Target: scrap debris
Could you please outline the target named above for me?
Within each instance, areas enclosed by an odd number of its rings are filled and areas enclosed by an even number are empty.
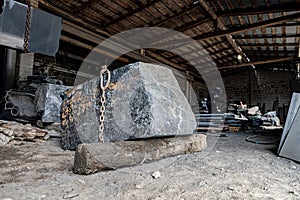
[[[24,141],[37,142],[48,139],[49,137],[48,132],[49,131],[34,127],[30,124],[26,124],[24,125],[20,123],[16,122],[6,121],[0,120],[0,145],[4,145],[10,143],[18,141]]]

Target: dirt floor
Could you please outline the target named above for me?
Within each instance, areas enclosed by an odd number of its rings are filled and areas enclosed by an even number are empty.
[[[215,134],[208,134],[208,148],[203,152],[187,155],[183,155],[140,166],[102,172],[86,176],[73,174],[72,169],[74,152],[61,150],[58,138],[39,143],[27,143],[23,145],[14,147],[7,145],[0,147],[1,158],[0,163],[0,199],[77,199],[148,199],[159,200],[166,199],[179,200],[202,199],[300,199],[300,165],[292,161],[275,155],[276,145],[262,145],[246,142],[247,133],[226,133],[228,137],[219,137]],[[153,173],[157,175],[155,179]]]

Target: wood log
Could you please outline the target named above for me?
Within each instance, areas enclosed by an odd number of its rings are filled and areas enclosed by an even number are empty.
[[[153,139],[129,141],[121,141],[110,143],[103,143],[81,144],[78,146],[75,154],[74,165],[74,173],[87,175],[104,170],[114,169],[129,166],[137,165],[154,161],[164,158],[177,155],[197,152],[207,148],[206,135],[200,134],[194,134],[189,136],[185,136],[168,138]]]

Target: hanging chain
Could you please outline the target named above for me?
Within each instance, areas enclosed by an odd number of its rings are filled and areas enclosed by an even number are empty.
[[[105,64],[102,68],[102,69],[100,72],[100,88],[101,92],[100,103],[100,109],[99,126],[99,140],[100,142],[104,142],[103,132],[104,130],[104,121],[105,117],[104,114],[106,107],[106,90],[110,83],[110,77],[111,79],[110,72],[109,70],[108,70],[106,65]],[[104,83],[104,75],[107,74],[107,80],[105,86]]]
[[[26,53],[29,52],[28,47],[29,41],[30,31],[31,15],[31,9],[30,0],[26,0],[27,8],[26,22],[25,27],[25,33],[24,42],[23,46],[24,50]]]

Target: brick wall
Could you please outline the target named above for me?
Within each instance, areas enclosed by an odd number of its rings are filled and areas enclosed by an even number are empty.
[[[275,71],[260,69],[255,70],[251,70],[251,74],[247,71],[225,77],[223,79],[225,85],[227,97],[228,100],[237,100],[241,99],[245,100],[247,104],[256,105],[260,104],[261,105],[265,104],[265,111],[272,110],[273,106],[273,102],[278,98],[278,106],[283,108],[283,103],[286,107],[290,103],[291,95],[290,85],[290,81],[294,76],[293,72],[281,71]]]
[[[259,102],[260,103],[265,103],[265,110],[272,110],[273,106],[273,102],[278,98],[278,106],[282,108],[283,104],[286,106],[289,104],[291,99],[290,80],[293,79],[294,75],[292,72],[280,71],[275,71],[273,72],[269,70],[258,70],[256,77],[254,74],[252,77],[253,82],[252,85],[252,102],[255,103]]]

